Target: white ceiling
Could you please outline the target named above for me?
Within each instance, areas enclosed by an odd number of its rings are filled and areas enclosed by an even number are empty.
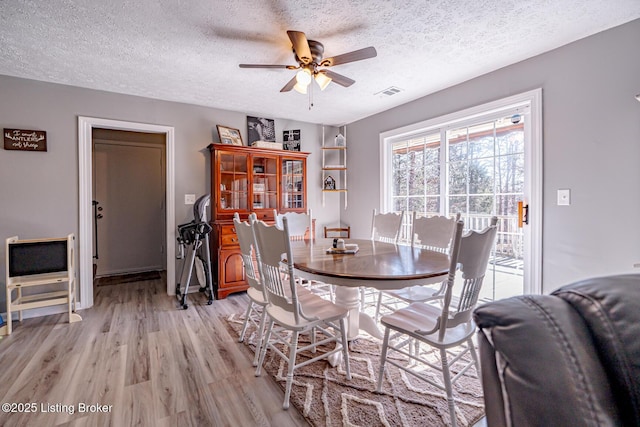
[[[640,0],[306,0],[64,0],[1,0],[0,5],[0,74],[244,112],[251,115],[329,124],[347,123],[382,111],[640,17]],[[325,91],[313,90],[313,108],[309,111],[309,98],[294,91],[279,93],[296,71],[281,69],[239,69],[239,63],[295,64],[286,30],[304,31],[308,38],[324,43],[326,58],[373,45],[379,54],[375,58],[330,68],[357,81],[349,89],[332,83]],[[375,94],[391,86],[399,87],[402,92],[388,98]]]

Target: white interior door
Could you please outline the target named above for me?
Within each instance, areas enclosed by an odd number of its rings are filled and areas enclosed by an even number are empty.
[[[149,144],[129,144],[118,142],[104,142],[95,140],[93,154],[94,168],[94,200],[98,202],[99,213],[102,217],[97,220],[97,276],[101,276],[164,269],[165,215],[164,166],[163,147]]]

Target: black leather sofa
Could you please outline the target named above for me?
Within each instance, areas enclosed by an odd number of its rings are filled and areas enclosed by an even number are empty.
[[[528,295],[501,300],[480,306],[474,311],[474,318],[479,328],[478,339],[487,422],[488,426],[640,426],[640,275],[621,275],[586,280],[563,287],[548,295]]]

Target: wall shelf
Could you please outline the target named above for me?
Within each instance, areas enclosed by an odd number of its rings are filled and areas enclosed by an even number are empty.
[[[344,194],[344,204],[346,209],[348,204],[347,191],[347,148],[346,125],[338,127],[338,134],[333,138],[331,143],[327,143],[326,138],[325,126],[322,127],[322,184],[322,205],[325,206],[325,193],[340,193]],[[329,180],[335,184],[333,188],[327,188],[327,178],[332,178]],[[331,176],[331,172],[338,172]]]

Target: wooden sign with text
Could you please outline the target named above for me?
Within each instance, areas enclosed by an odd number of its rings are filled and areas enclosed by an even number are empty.
[[[10,129],[3,129],[4,139],[4,148],[8,150],[35,151],[47,151],[46,140],[46,131]]]

